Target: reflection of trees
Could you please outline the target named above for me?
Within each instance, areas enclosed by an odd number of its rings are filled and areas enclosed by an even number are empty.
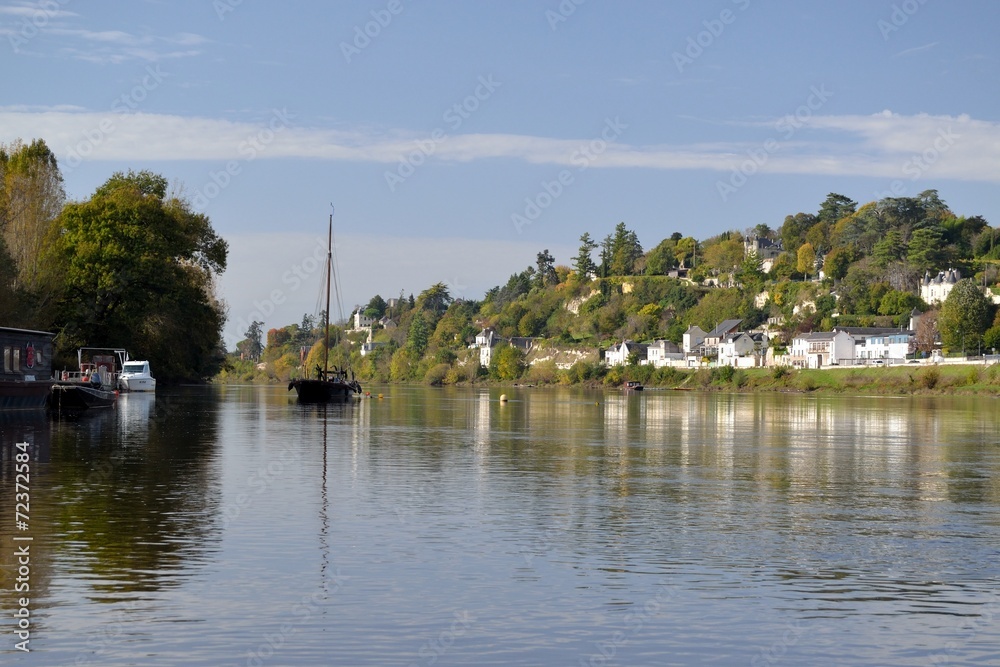
[[[47,491],[57,512],[52,518],[52,531],[59,539],[55,547],[99,576],[93,586],[103,592],[155,590],[169,583],[172,573],[191,566],[217,537],[214,514],[220,503],[212,466],[218,438],[217,414],[212,394],[200,392],[159,396],[146,430],[135,428],[135,421],[110,411],[53,424],[50,487]]]
[[[497,504],[496,521],[507,525],[512,535],[524,535],[526,555],[555,551],[603,554],[617,567],[636,558],[639,550],[673,554],[680,534],[699,535],[706,543],[698,549],[722,554],[749,539],[773,540],[769,547],[791,559],[797,548],[794,535],[814,535],[821,529],[832,552],[842,548],[832,536],[838,522],[859,519],[873,532],[856,543],[872,549],[884,531],[893,531],[896,517],[914,525],[934,522],[935,501],[974,502],[1000,499],[991,440],[999,418],[978,399],[939,397],[863,397],[646,391],[642,396],[571,389],[460,389],[392,388],[392,399],[374,406],[370,413],[368,462],[387,471],[386,506],[406,508],[407,503],[433,502],[446,491],[438,487],[457,466],[472,467],[467,494]],[[421,488],[403,489],[394,471],[398,465],[418,465],[424,474]],[[511,401],[501,406],[498,394],[507,393]],[[387,497],[402,490],[403,499]]]

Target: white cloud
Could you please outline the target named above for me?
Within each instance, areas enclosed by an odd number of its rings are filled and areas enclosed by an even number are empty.
[[[301,158],[382,163],[390,167],[422,145],[433,147],[429,160],[464,162],[499,158],[570,167],[581,165],[581,152],[589,146],[599,148],[587,167],[730,171],[747,160],[750,152],[762,150],[763,141],[678,145],[633,145],[617,141],[604,144],[599,136],[564,139],[512,134],[458,134],[435,142],[428,136],[399,131],[341,130],[297,126],[294,114],[279,109],[260,122],[146,113],[79,112],[60,108],[42,110],[0,106],[0,141],[43,137],[63,161],[75,154],[90,160],[204,160],[221,161],[254,158]],[[794,133],[772,132],[774,147],[759,172],[884,177],[899,177],[908,162],[919,158],[933,162],[936,177],[975,181],[1000,181],[1000,172],[995,167],[1000,157],[1000,123],[972,119],[968,116],[900,115],[885,111],[871,115],[815,116],[804,120]],[[619,134],[627,139],[627,129]]]

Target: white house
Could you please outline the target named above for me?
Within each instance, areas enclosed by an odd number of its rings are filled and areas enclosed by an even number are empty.
[[[682,348],[684,353],[689,354],[702,345],[704,341],[706,334],[700,327],[693,325],[683,334],[682,343]]]
[[[737,332],[739,326],[743,321],[739,319],[725,320],[715,327],[712,331],[705,334],[704,340],[702,344],[702,354],[706,356],[712,356],[717,354],[719,346],[726,337]]]
[[[762,270],[766,273],[770,272],[776,259],[783,251],[781,240],[773,241],[769,239],[756,236],[749,236],[744,241],[745,253],[748,255],[753,253],[761,260]]]
[[[359,310],[354,313],[353,324],[353,328],[357,330],[359,329],[371,327],[375,319],[366,316]]]
[[[668,366],[681,366],[685,365],[685,355],[677,344],[666,340],[656,340],[647,347],[646,359],[641,363],[654,366],[658,368]]]
[[[914,331],[894,331],[887,333],[880,333],[862,336],[855,336],[855,355],[858,360],[878,359],[905,360],[907,356],[913,354],[916,349]]]
[[[480,354],[480,365],[486,367],[490,365],[492,350],[502,339],[497,334],[493,328],[487,327],[482,330],[476,337],[473,347],[479,348]]]
[[[754,367],[763,364],[763,356],[766,352],[768,340],[765,334],[759,333],[736,332],[727,336],[718,346],[718,366],[727,365],[737,367]]]
[[[853,362],[855,351],[855,341],[851,335],[843,331],[817,332],[800,334],[792,339],[789,353],[791,363],[796,366],[814,368],[826,365],[838,365]]]
[[[647,358],[647,346],[630,340],[626,340],[621,343],[612,345],[605,353],[605,364],[609,366],[623,365],[627,364],[631,355],[636,354],[640,360]]]
[[[499,343],[504,342],[516,347],[526,353],[531,350],[536,339],[527,337],[515,337],[509,340],[505,339],[497,334],[497,333],[492,327],[486,327],[476,337],[474,344],[469,348],[478,348],[480,352],[480,364],[486,368],[490,365],[492,357],[492,351]]]
[[[920,296],[927,304],[931,305],[943,303],[954,286],[961,278],[960,272],[954,269],[947,269],[949,270],[939,272],[937,276],[932,277],[929,272],[926,272],[920,286]]]

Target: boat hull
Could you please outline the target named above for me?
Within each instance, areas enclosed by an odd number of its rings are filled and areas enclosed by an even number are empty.
[[[289,389],[295,389],[300,403],[329,403],[346,402],[352,399],[357,392],[355,387],[344,382],[312,379],[305,379],[301,380],[293,380],[289,385]]]
[[[64,411],[78,411],[113,407],[117,398],[116,392],[87,386],[80,384],[67,384],[57,383],[52,386],[49,398],[49,406],[55,410]]]
[[[49,381],[36,381],[32,382],[0,380],[0,410],[33,410],[45,407],[53,383]]]
[[[123,391],[134,392],[155,392],[156,386],[156,382],[154,378],[148,377],[132,376],[134,377],[120,377],[119,382]]]

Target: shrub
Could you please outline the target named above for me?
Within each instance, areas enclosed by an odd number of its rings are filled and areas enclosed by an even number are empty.
[[[938,384],[940,380],[940,371],[935,367],[930,367],[922,370],[917,376],[917,385],[923,388],[930,390],[935,388]]]
[[[444,363],[439,363],[429,369],[424,376],[424,382],[433,386],[439,386],[443,384],[451,369],[449,365]]]
[[[731,366],[727,366],[715,367],[712,371],[713,380],[722,383],[728,383],[732,381],[736,370]]]

